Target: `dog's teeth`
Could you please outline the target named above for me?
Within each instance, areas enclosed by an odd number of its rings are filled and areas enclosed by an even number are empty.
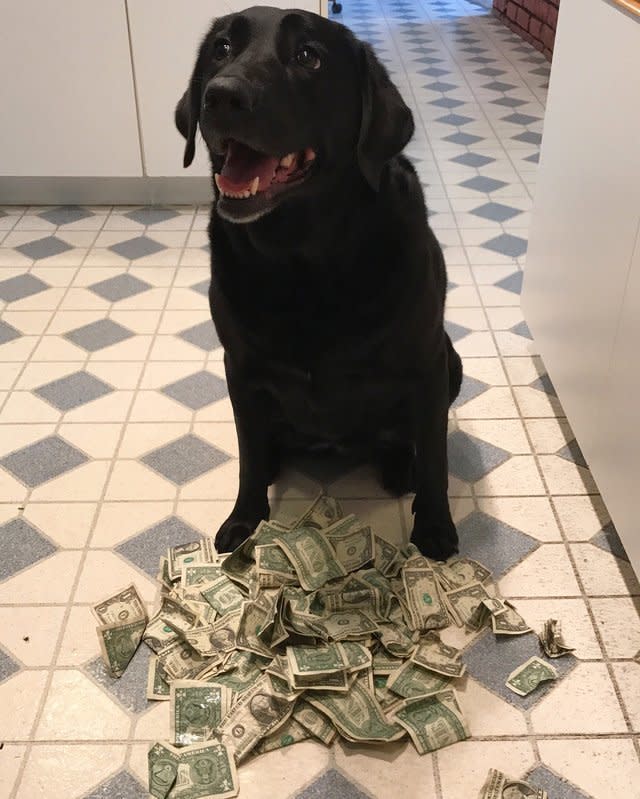
[[[295,154],[291,153],[283,157],[280,161],[280,166],[288,169],[293,163],[295,158]]]
[[[258,176],[256,176],[253,181],[249,190],[249,192],[250,196],[251,196],[255,195],[258,189],[260,180]]]
[[[306,148],[304,156],[305,163],[308,162],[315,160],[316,156],[315,152],[310,148]]]
[[[214,178],[216,185],[220,191],[224,194],[220,186],[220,182],[219,181],[220,177],[219,173],[215,173],[214,176]]]

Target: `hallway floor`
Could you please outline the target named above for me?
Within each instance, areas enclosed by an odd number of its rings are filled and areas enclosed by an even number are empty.
[[[475,799],[490,766],[548,789],[550,799],[639,799],[640,664],[633,659],[640,647],[640,590],[521,314],[520,296],[550,66],[541,55],[503,28],[483,6],[466,0],[345,0],[341,20],[374,45],[415,114],[416,134],[407,149],[424,183],[432,224],[444,246],[449,273],[447,328],[464,360],[464,389],[451,414],[450,497],[464,552],[492,568],[499,592],[511,600],[536,631],[548,617],[559,618],[576,655],[554,661],[562,679],[522,699],[506,689],[503,682],[514,667],[539,651],[533,634],[497,643],[492,634],[448,630],[444,639],[463,647],[469,675],[460,683],[460,700],[472,731],[472,739],[421,758],[406,743],[371,749],[340,743],[331,749],[309,742],[255,758],[239,768],[242,799],[390,799]],[[232,507],[237,485],[237,445],[219,345],[207,309],[207,208],[0,208],[0,741],[0,799],[142,799],[146,794],[148,744],[169,737],[168,703],[146,701],[147,651],[143,645],[123,678],[115,682],[104,673],[90,606],[133,581],[151,609],[158,599],[155,572],[167,546],[213,533]],[[369,469],[354,464],[331,476],[316,462],[288,472],[273,492],[273,516],[292,517],[322,487],[392,540],[405,540],[410,523],[409,500],[390,499],[378,488]]]

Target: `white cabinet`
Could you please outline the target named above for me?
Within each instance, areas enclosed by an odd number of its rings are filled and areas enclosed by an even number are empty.
[[[174,107],[187,86],[199,44],[215,16],[242,10],[255,3],[243,0],[190,0],[187,6],[172,0],[127,0],[136,83],[145,172],[149,176],[209,175],[208,162],[203,142],[197,147],[196,158],[188,171],[182,168],[184,140],[173,126]],[[316,12],[320,10],[319,0],[269,0],[268,5],[284,8],[299,8]]]
[[[0,62],[2,109],[2,122],[0,126],[0,176],[140,176],[142,172],[126,17],[122,3],[111,0],[65,0],[61,2],[43,2],[39,0],[21,0],[2,3]]]
[[[640,572],[640,535],[636,520],[635,492],[640,474],[640,426],[637,415],[637,397],[640,390],[640,360],[637,355],[640,338],[640,147],[640,19],[602,0],[562,0],[559,18],[522,299],[524,312],[563,406],[629,554]]]

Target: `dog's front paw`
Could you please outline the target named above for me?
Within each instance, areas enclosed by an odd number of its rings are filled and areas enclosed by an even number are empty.
[[[225,553],[233,551],[252,535],[259,521],[251,522],[232,514],[221,526],[215,538],[215,548],[218,553]]]
[[[444,561],[458,552],[458,545],[459,541],[455,525],[450,517],[441,520],[431,521],[427,520],[423,521],[419,513],[415,519],[414,527],[410,539],[412,543],[416,545],[423,555],[437,561]]]

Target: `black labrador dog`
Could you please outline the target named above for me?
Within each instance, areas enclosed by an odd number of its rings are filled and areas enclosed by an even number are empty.
[[[200,48],[189,85],[175,112],[176,125],[186,139],[185,168],[194,157],[198,128],[207,146],[212,164],[214,197],[209,228],[212,257],[211,312],[225,355],[225,367],[239,441],[239,493],[233,510],[216,535],[217,551],[231,551],[250,535],[259,521],[269,517],[268,490],[286,453],[320,445],[363,452],[377,465],[383,487],[395,496],[415,489],[413,541],[424,554],[443,560],[457,551],[458,539],[447,501],[447,410],[461,388],[462,365],[442,324],[447,280],[443,253],[428,223],[421,185],[410,162],[400,154],[414,132],[413,116],[372,50],[343,26],[308,12],[257,7],[215,19]]]

